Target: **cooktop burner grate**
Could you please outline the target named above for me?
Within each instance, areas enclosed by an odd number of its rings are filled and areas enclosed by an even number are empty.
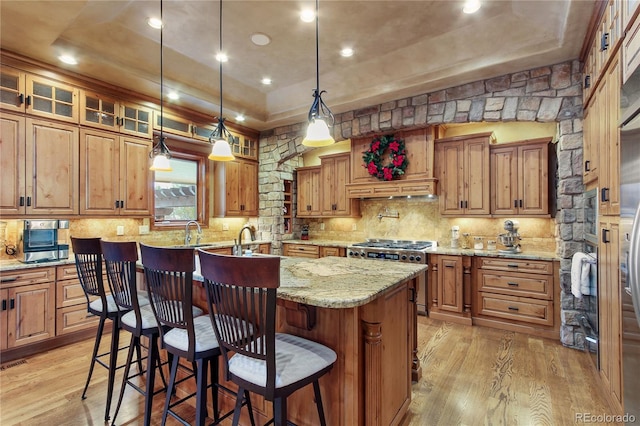
[[[391,240],[375,240],[373,241],[369,241],[358,243],[353,244],[352,247],[375,248],[380,248],[402,250],[422,250],[427,249],[432,247],[433,243],[429,241],[413,241]]]

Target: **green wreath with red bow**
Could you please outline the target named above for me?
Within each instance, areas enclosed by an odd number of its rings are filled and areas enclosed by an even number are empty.
[[[388,181],[392,180],[404,174],[408,164],[404,140],[400,139],[396,139],[392,134],[385,136],[376,136],[372,141],[368,150],[363,152],[363,165],[367,170],[369,174],[381,180]],[[384,163],[384,154],[388,151],[389,162]]]

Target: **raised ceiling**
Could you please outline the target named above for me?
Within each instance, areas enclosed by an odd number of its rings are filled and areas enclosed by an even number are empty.
[[[462,1],[448,0],[378,1],[322,0],[320,4],[320,88],[328,92],[322,97],[335,114],[420,93],[425,93],[482,79],[578,58],[595,4],[594,0],[482,0],[482,8],[474,15],[462,14]],[[0,48],[13,52],[118,86],[159,98],[160,60],[159,32],[145,24],[148,17],[159,17],[160,1],[131,0],[127,1],[21,1],[1,0],[0,5]],[[223,66],[223,95],[224,115],[230,122],[238,112],[247,116],[246,126],[262,130],[305,120],[316,83],[315,24],[300,21],[299,12],[304,8],[315,8],[315,1],[226,0],[223,4],[223,43],[230,60]],[[165,94],[171,89],[180,93],[179,105],[217,116],[219,111],[219,65],[215,58],[219,42],[219,1],[164,0],[164,64]],[[253,45],[249,37],[256,32],[268,34],[272,42],[266,46]],[[56,58],[64,52],[77,56],[79,63],[73,66],[61,64]],[[348,58],[340,57],[339,50],[346,46],[354,48],[355,54]],[[274,81],[267,87],[260,82],[264,76]]]

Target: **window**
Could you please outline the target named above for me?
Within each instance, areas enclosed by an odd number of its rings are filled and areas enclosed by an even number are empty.
[[[154,183],[154,228],[161,228],[182,227],[190,220],[195,220],[204,225],[207,218],[205,196],[205,181],[207,158],[201,154],[179,151],[171,147],[172,157],[170,161],[173,171],[169,172],[155,172]]]

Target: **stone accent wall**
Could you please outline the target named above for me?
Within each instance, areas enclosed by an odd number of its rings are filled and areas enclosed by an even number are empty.
[[[585,341],[574,319],[579,305],[570,293],[570,260],[574,252],[581,249],[581,212],[583,187],[581,178],[582,150],[582,77],[578,60],[561,63],[474,82],[430,93],[424,93],[336,115],[333,130],[334,137],[338,140],[382,132],[446,123],[520,121],[557,122],[559,139],[556,145],[559,165],[557,179],[558,194],[556,219],[558,256],[562,257],[560,276],[562,313],[561,342],[568,346],[581,348]],[[275,253],[280,253],[282,239],[288,237],[283,234],[282,203],[282,179],[293,179],[294,171],[299,164],[299,157],[307,148],[301,145],[307,123],[298,123],[262,132],[260,139],[260,209],[259,228],[263,238],[272,239]],[[300,221],[294,221],[294,234],[299,235]]]

